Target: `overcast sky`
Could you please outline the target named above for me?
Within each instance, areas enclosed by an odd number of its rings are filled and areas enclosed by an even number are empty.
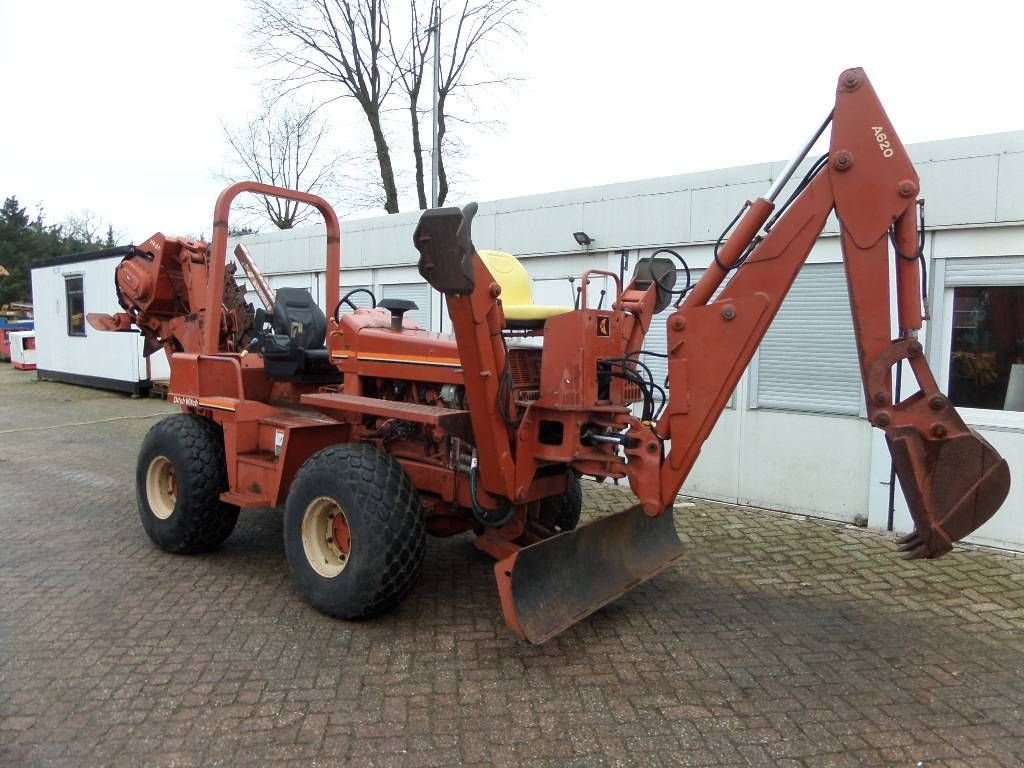
[[[494,50],[493,57],[526,78],[512,92],[480,104],[482,116],[502,119],[502,130],[469,136],[462,181],[449,202],[483,200],[787,158],[831,109],[836,76],[848,66],[865,66],[904,142],[1024,129],[1020,32],[1024,14],[1019,3],[977,1],[969,3],[667,2],[652,0],[540,0],[524,26],[524,48]],[[31,208],[42,204],[51,223],[86,208],[114,225],[125,241],[141,241],[154,232],[209,234],[213,202],[223,183],[216,178],[226,159],[221,122],[242,122],[259,109],[262,71],[255,67],[245,44],[246,11],[242,0],[94,0],[87,2],[0,0],[0,66],[4,79],[0,132],[0,196],[15,195]],[[368,145],[359,124],[339,112],[331,139],[342,149]]]

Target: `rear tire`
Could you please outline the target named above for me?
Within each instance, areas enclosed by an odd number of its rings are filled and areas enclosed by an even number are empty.
[[[367,618],[385,612],[399,603],[411,590],[422,563],[425,546],[424,518],[419,496],[408,475],[396,460],[367,444],[342,444],[323,449],[307,460],[296,475],[288,494],[284,523],[284,543],[289,566],[303,596],[318,610],[334,617],[349,620]]]
[[[539,521],[544,527],[556,533],[574,530],[577,526],[580,520],[582,505],[582,492],[579,477],[574,471],[569,470],[568,487],[562,494],[543,499],[540,504]]]
[[[238,519],[239,508],[220,501],[220,494],[227,489],[227,477],[221,428],[210,420],[190,414],[176,414],[157,422],[149,431],[143,441],[137,463],[136,478],[138,507],[142,525],[152,541],[164,551],[179,554],[191,554],[209,551],[220,546],[233,530]]]

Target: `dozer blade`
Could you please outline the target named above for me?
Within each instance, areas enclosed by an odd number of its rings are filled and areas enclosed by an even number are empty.
[[[505,619],[510,629],[532,643],[541,643],[564,630],[656,574],[681,556],[683,548],[675,530],[671,507],[656,517],[649,517],[638,505],[622,512],[596,520],[576,529],[526,547],[496,563],[495,570]]]
[[[947,438],[931,441],[923,439],[917,431],[910,428],[897,430],[889,438],[889,446],[897,475],[916,527],[914,532],[900,540],[899,544],[907,559],[937,558],[951,550],[952,544],[973,532],[988,520],[999,508],[1009,493],[1010,475],[1007,463],[993,447],[974,430],[963,427],[963,432]]]

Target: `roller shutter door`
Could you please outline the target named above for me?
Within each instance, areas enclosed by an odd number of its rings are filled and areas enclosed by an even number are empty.
[[[1024,257],[992,257],[945,259],[945,282],[948,287],[981,285],[990,286],[1009,286],[1024,285]]]
[[[801,270],[759,348],[755,397],[756,407],[835,414],[856,415],[862,410],[863,394],[856,344],[843,264],[807,264]]]
[[[307,289],[315,302],[317,298],[315,280],[313,274],[309,273],[294,273],[265,276],[273,294],[278,288],[288,288]],[[257,297],[254,302],[254,306],[258,307],[263,306]],[[255,290],[253,294],[255,297]]]
[[[431,328],[430,318],[431,300],[431,289],[427,283],[398,283],[383,285],[379,299],[399,299],[410,300],[416,303],[418,309],[409,311],[406,316],[414,318],[420,326],[426,329]]]
[[[371,300],[369,295],[365,293],[359,293],[354,295],[350,298],[350,302],[358,308],[371,308]],[[363,289],[368,290],[372,292],[372,286],[359,284],[343,284],[340,290],[339,299],[343,297],[352,290]],[[348,302],[341,307],[341,313],[351,312],[352,310]]]

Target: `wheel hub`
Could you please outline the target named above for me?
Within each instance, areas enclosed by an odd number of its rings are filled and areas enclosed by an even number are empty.
[[[175,471],[169,459],[164,456],[156,456],[151,461],[146,474],[146,492],[148,504],[154,516],[162,520],[168,519],[173,513],[176,505],[178,492],[178,483]]]
[[[351,551],[351,530],[345,513],[336,501],[328,497],[318,497],[308,504],[302,520],[302,540],[304,552],[311,567],[320,575],[326,578],[333,578],[342,572],[350,559]]]

